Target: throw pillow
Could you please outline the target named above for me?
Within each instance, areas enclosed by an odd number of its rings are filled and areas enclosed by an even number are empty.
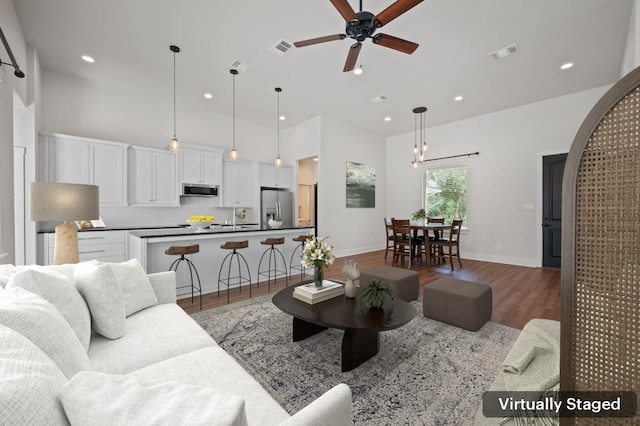
[[[77,265],[74,272],[74,284],[87,303],[91,314],[94,331],[109,339],[116,339],[122,337],[125,332],[125,309],[123,295],[112,268],[107,264],[91,264],[87,263]]]
[[[58,367],[35,345],[21,334],[7,327],[0,325],[0,393],[0,424],[13,425],[39,425],[50,424],[63,425],[68,424],[58,393],[67,380]]]
[[[84,300],[70,279],[58,272],[43,267],[33,266],[29,269],[25,269],[13,275],[7,284],[6,288],[20,287],[40,296],[56,307],[69,324],[85,350],[88,350],[91,334],[91,319],[88,308]]]
[[[125,313],[127,317],[145,308],[156,305],[158,301],[147,275],[138,260],[134,258],[128,261],[119,263],[112,263],[110,265],[123,292],[125,307]]]
[[[24,336],[44,352],[60,369],[66,377],[70,378],[79,371],[89,369],[90,365],[87,353],[67,322],[57,309],[43,298],[17,286],[16,288],[6,289],[0,295],[0,323],[16,331]]]
[[[168,382],[144,383],[132,377],[87,371],[80,373],[70,380],[61,390],[60,397],[66,414],[72,425],[80,425],[89,426],[93,425],[144,424],[231,425],[238,426],[247,424],[243,399],[225,391],[199,386]]]

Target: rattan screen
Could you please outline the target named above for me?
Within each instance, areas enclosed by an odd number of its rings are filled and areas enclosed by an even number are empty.
[[[575,274],[573,284],[573,306],[562,306],[573,311],[571,358],[574,390],[633,390],[640,394],[640,155],[640,88],[636,88],[619,101],[602,119],[593,132],[583,152],[578,171],[575,192]],[[638,424],[637,417],[633,419],[589,419],[576,419],[574,424]]]

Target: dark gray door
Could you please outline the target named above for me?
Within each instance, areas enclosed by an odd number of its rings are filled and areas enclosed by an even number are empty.
[[[557,154],[559,155],[543,156],[543,224],[543,257],[542,261],[543,267],[560,268],[561,264],[561,217],[562,195],[562,181],[567,154]]]

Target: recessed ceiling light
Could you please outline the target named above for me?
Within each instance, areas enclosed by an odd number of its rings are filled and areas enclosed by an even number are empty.
[[[95,61],[93,57],[87,55],[83,55],[82,58],[85,62],[92,63],[96,62]]]
[[[568,62],[564,64],[560,67],[563,70],[569,69],[569,68],[573,67],[574,64],[570,62]]]
[[[212,99],[213,95],[212,94],[207,92],[207,93],[204,94],[204,97],[208,99]]]
[[[357,75],[361,75],[363,73],[363,69],[361,64],[360,66],[354,69],[353,72],[353,73]]]
[[[463,96],[459,95],[458,95],[453,99],[456,101],[460,101],[464,99]]]
[[[389,122],[387,121],[391,121],[391,117],[388,117],[388,116],[384,118],[384,121]]]
[[[280,118],[279,119],[282,121],[283,121],[287,118],[283,115],[282,115],[278,117]]]

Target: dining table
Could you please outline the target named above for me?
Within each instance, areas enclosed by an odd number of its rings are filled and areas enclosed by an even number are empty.
[[[432,266],[431,250],[428,246],[429,244],[429,240],[428,235],[430,230],[439,235],[442,236],[443,231],[451,229],[451,225],[444,224],[442,223],[426,222],[422,224],[411,221],[410,226],[413,231],[413,238],[417,238],[419,230],[423,232],[425,243],[425,252],[427,260],[427,265],[428,267]]]

